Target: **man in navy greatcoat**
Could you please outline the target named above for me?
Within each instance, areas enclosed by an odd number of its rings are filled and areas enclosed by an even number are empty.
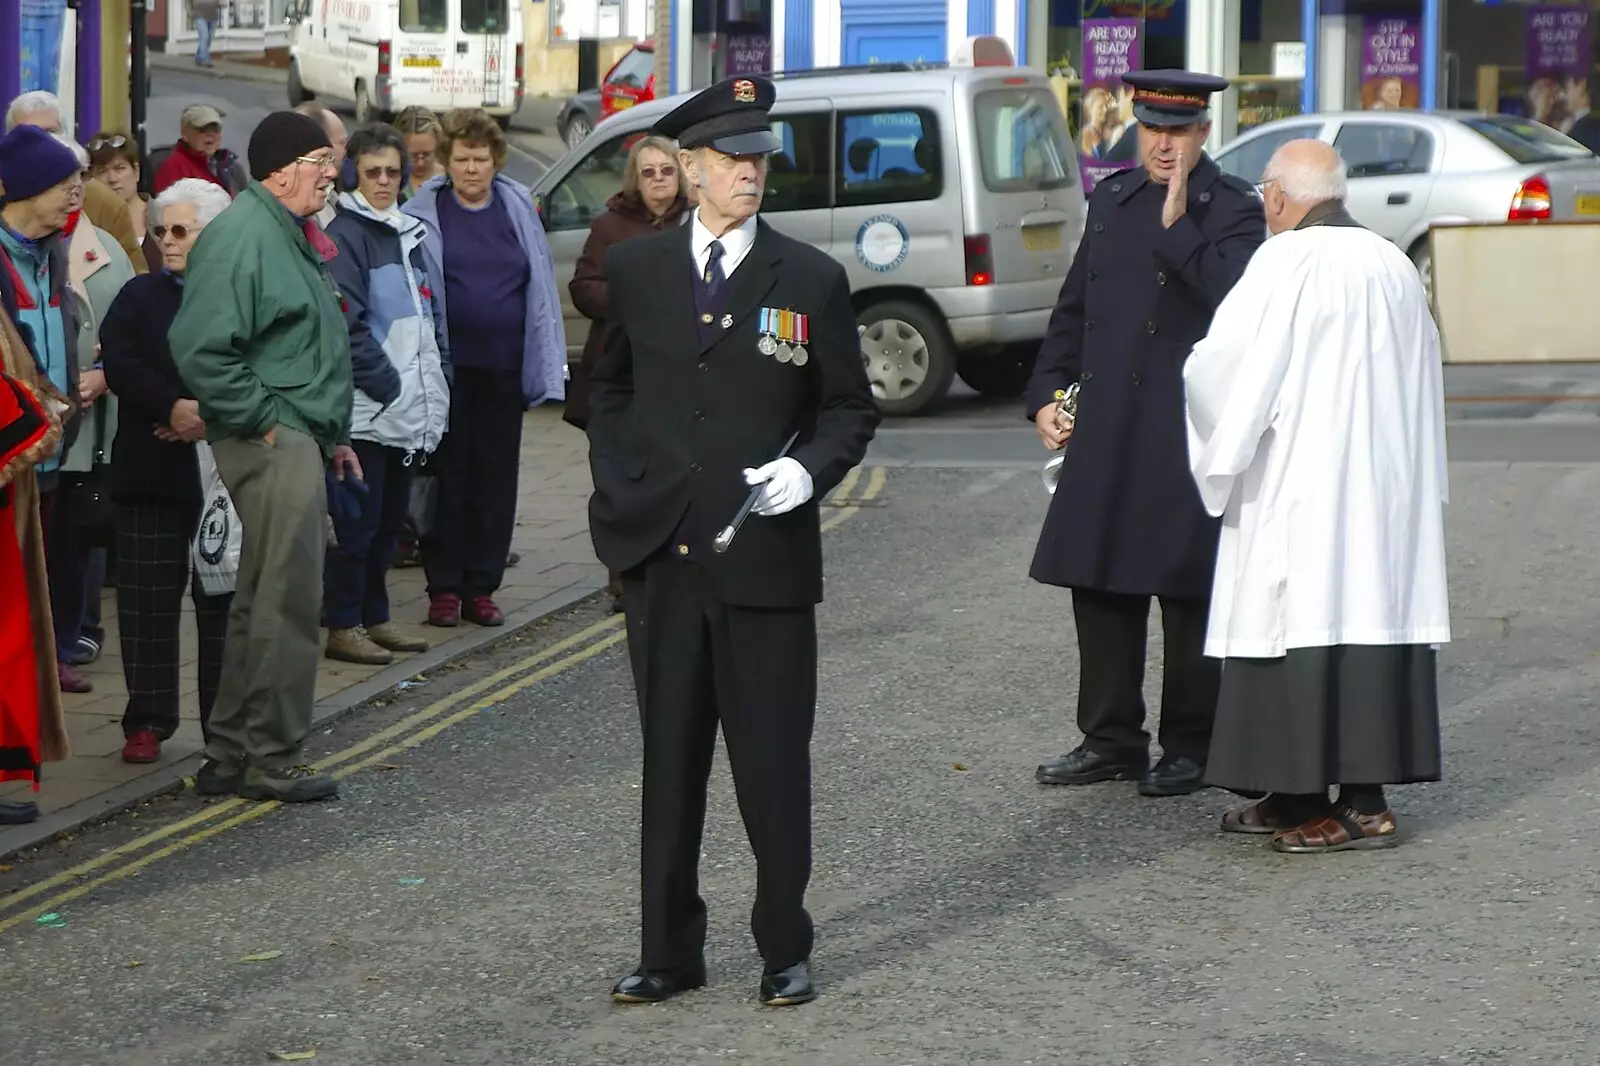
[[[1105,178],[1090,197],[1085,232],[1059,296],[1026,393],[1027,410],[1047,447],[1067,452],[1030,569],[1032,579],[1072,590],[1080,663],[1077,721],[1084,738],[1079,748],[1040,765],[1035,776],[1045,784],[1080,784],[1135,777],[1144,796],[1180,795],[1202,788],[1219,680],[1218,664],[1202,654],[1220,524],[1206,513],[1189,472],[1182,377],[1185,360],[1266,234],[1262,201],[1251,186],[1222,172],[1204,152],[1210,96],[1228,87],[1221,77],[1160,69],[1124,75],[1133,88],[1140,166]],[[1159,762],[1151,769],[1142,690],[1150,597],[1161,601],[1164,653]],[[1056,423],[1056,392],[1079,383],[1077,419],[1069,431]]]

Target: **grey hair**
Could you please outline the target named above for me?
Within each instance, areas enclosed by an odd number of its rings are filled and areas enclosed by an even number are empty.
[[[63,133],[57,132],[51,135],[59,142],[71,150],[78,162],[80,170],[87,170],[90,166],[90,157],[86,149],[72,138]]]
[[[165,208],[179,204],[189,204],[195,208],[197,226],[203,228],[230,206],[232,199],[222,187],[206,179],[187,178],[177,181],[166,189],[149,204],[148,213],[151,225],[159,224],[161,216]]]
[[[36,90],[23,93],[15,98],[8,107],[5,118],[5,127],[8,132],[20,123],[25,116],[45,111],[54,111],[59,114],[61,110],[60,100],[54,93],[42,90]]]
[[[1278,158],[1271,161],[1263,178],[1276,182],[1284,196],[1291,201],[1302,204],[1313,204],[1328,201],[1343,201],[1347,194],[1346,165],[1337,152],[1330,150],[1331,161],[1305,161]]]

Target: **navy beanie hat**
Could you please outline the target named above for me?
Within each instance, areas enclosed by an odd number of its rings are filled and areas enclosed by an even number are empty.
[[[322,124],[303,114],[291,111],[272,112],[260,121],[252,132],[248,147],[249,170],[253,179],[262,181],[302,157],[309,156],[314,152],[331,147],[331,142]]]
[[[19,202],[37,197],[79,171],[78,159],[72,150],[47,131],[31,125],[18,125],[0,139],[0,183],[4,189],[3,199],[7,202]]]

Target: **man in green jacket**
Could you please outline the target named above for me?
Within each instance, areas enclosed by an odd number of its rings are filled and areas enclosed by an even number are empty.
[[[279,112],[268,115],[253,131],[248,151],[252,183],[203,232],[190,254],[181,308],[169,334],[173,359],[197,400],[218,469],[243,528],[242,550],[228,629],[222,677],[210,723],[211,737],[196,785],[201,792],[294,802],[330,798],[338,793],[334,779],[303,765],[302,745],[309,731],[321,650],[319,628],[327,507],[325,473],[330,463],[337,478],[363,476],[349,441],[353,388],[347,325],[340,296],[325,264],[337,253],[312,219],[323,207],[336,172],[335,156],[324,128],[302,114]]]

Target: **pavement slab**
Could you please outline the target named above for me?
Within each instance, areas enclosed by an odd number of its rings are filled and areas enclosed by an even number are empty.
[[[615,1007],[606,993],[637,953],[638,720],[625,657],[602,605],[586,603],[432,679],[427,700],[469,684],[477,711],[346,779],[338,802],[294,809],[223,808],[244,821],[68,899],[65,881],[15,903],[17,893],[147,831],[206,813],[191,795],[144,806],[139,826],[113,823],[0,871],[0,993],[21,1029],[6,1036],[7,1061],[129,1066],[265,1061],[269,1050],[315,1050],[318,1063],[589,1064],[599,1062],[1224,1064],[1238,1066],[1582,1063],[1596,1060],[1596,880],[1588,828],[1599,785],[1594,535],[1600,526],[1600,468],[1590,464],[1454,463],[1448,532],[1456,640],[1441,653],[1446,781],[1392,790],[1406,841],[1390,852],[1296,858],[1215,830],[1226,794],[1145,800],[1127,782],[1054,790],[1033,783],[1033,765],[1074,745],[1075,637],[1066,593],[1029,583],[1025,570],[1046,500],[1033,470],[894,469],[882,486],[882,506],[832,509],[814,766],[818,1002],[783,1012],[755,1004],[759,965],[747,927],[754,871],[721,752],[713,772],[700,884],[709,906],[709,987],[658,1007]],[[336,751],[415,713],[423,697],[407,691],[390,707],[339,723],[317,742]],[[1148,703],[1159,707],[1160,628],[1152,616]],[[571,663],[540,648],[592,649]]]

